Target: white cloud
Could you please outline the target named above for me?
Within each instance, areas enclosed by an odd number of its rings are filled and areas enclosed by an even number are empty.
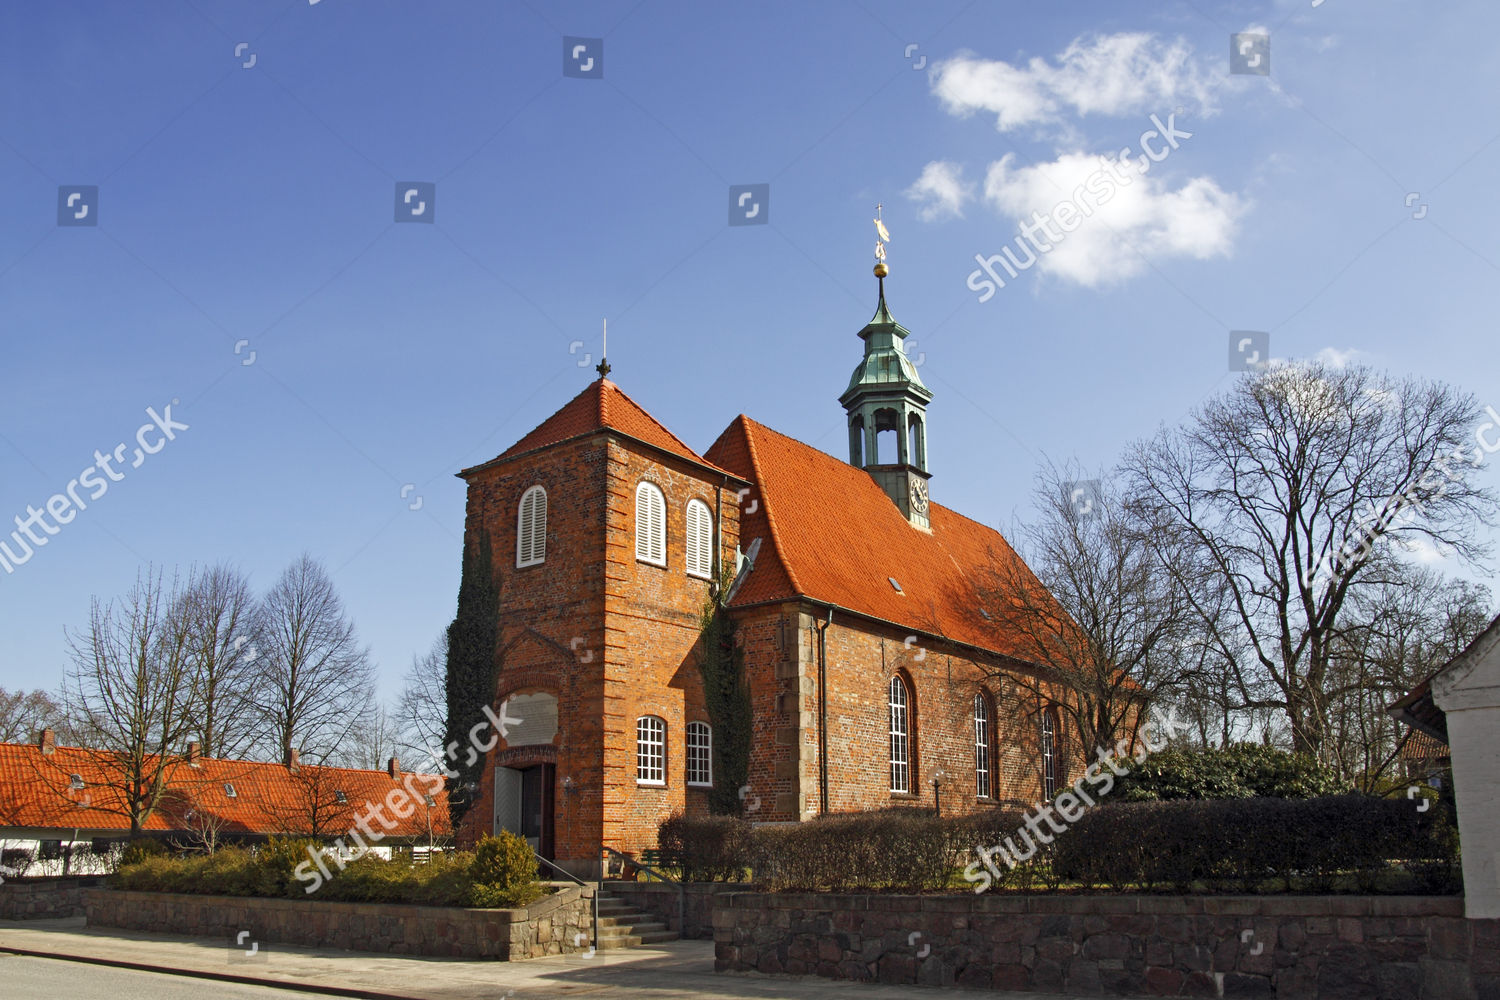
[[[961,165],[945,161],[932,161],[926,165],[920,177],[905,192],[906,196],[920,204],[919,215],[925,222],[963,216],[962,207],[972,194],[972,185],[965,183],[962,177],[963,169]]]
[[[1318,351],[1314,357],[1314,361],[1325,366],[1336,369],[1341,369],[1360,358],[1363,352],[1356,349],[1341,350],[1333,347],[1325,347]]]
[[[1022,223],[1032,219],[1034,211],[1052,216],[1061,202],[1069,202],[1087,216],[1038,260],[1037,269],[1084,287],[1102,287],[1118,283],[1145,271],[1147,264],[1173,257],[1209,258],[1229,255],[1239,219],[1248,206],[1244,199],[1221,189],[1210,177],[1194,177],[1174,189],[1163,179],[1122,167],[1120,174],[1110,174],[1104,156],[1069,152],[1050,162],[1016,168],[1013,153],[990,165],[984,184],[984,198],[999,214]],[[1128,178],[1129,183],[1100,182],[1102,175]],[[1106,201],[1097,195],[1105,186],[1114,192]]]
[[[935,65],[931,75],[932,89],[952,115],[968,115],[978,111],[994,113],[1001,132],[1027,126],[1052,126],[1062,124],[1066,114],[1117,116],[1167,111],[1179,106],[1190,106],[1199,116],[1214,112],[1210,71],[1185,39],[1165,40],[1148,33],[1121,33],[1076,39],[1052,62],[1038,57],[1023,66],[981,58],[967,51]]]

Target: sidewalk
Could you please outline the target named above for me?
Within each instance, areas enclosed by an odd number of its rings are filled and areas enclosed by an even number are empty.
[[[912,986],[884,986],[814,978],[714,973],[712,941],[678,941],[663,945],[605,952],[591,958],[572,956],[511,963],[400,956],[276,945],[262,946],[250,960],[227,941],[109,929],[88,929],[81,917],[66,920],[0,921],[0,951],[92,962],[107,965],[306,990],[330,995],[397,1000],[536,1000],[566,997],[630,1000],[765,998],[769,1000],[809,1000],[832,997],[890,1000],[898,998],[960,998],[970,993]],[[1043,1000],[1037,993],[990,993],[1005,1000]]]

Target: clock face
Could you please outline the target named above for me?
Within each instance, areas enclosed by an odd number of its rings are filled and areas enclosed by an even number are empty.
[[[924,481],[918,479],[912,481],[910,488],[910,498],[913,509],[920,513],[925,513],[928,506],[928,487]]]

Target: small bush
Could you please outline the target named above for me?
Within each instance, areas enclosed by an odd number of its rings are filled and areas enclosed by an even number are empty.
[[[543,894],[537,881],[538,867],[536,856],[525,840],[511,831],[503,831],[497,836],[483,835],[476,846],[469,873],[473,886],[469,905],[485,907],[520,907],[534,901]]]

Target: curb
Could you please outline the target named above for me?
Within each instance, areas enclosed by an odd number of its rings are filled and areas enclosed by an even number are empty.
[[[0,953],[73,962],[145,972],[263,987],[363,1000],[423,1000],[409,995],[386,993],[360,989],[271,979],[252,976],[194,970],[109,959],[27,949],[0,945]]]

